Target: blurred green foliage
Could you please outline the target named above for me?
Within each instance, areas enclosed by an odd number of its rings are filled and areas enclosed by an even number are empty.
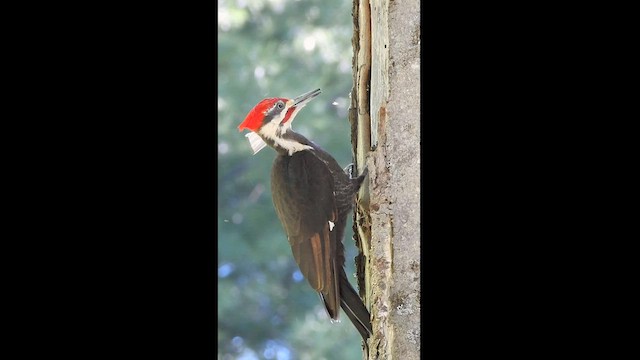
[[[294,128],[330,152],[344,167],[351,162],[350,128],[347,117],[351,85],[352,35],[351,1],[218,0],[218,251],[218,359],[361,359],[360,336],[343,313],[340,323],[331,323],[317,294],[299,272],[280,223],[273,208],[270,187],[270,172],[275,153],[270,147],[253,156],[247,139],[236,128],[254,105],[264,97],[293,97],[316,88],[322,88],[322,94],[306,106],[294,120]],[[356,254],[349,222],[345,242],[347,253],[347,274],[354,274],[353,258]]]

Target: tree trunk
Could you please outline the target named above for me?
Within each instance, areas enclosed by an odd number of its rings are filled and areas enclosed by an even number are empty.
[[[354,84],[351,96],[350,120],[352,125],[352,142],[359,174],[366,163],[370,174],[359,192],[354,224],[355,239],[363,254],[356,259],[360,292],[372,314],[373,335],[369,340],[368,353],[364,358],[411,360],[420,358],[420,183],[419,179],[420,163],[420,5],[419,0],[353,0],[354,31],[353,41],[354,55],[353,62]]]

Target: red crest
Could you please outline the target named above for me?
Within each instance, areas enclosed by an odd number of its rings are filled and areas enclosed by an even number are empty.
[[[260,128],[265,115],[265,112],[269,110],[277,101],[281,100],[287,103],[288,99],[282,98],[268,98],[261,101],[249,112],[244,120],[238,127],[239,131],[242,131],[243,129],[247,129],[251,131],[257,132]]]

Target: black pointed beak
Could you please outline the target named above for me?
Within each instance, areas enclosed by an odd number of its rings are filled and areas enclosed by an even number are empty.
[[[308,92],[297,97],[293,99],[293,103],[292,106],[297,107],[301,107],[321,93],[321,89],[315,89],[315,90]]]

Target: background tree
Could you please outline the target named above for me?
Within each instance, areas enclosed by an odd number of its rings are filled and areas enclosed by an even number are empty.
[[[293,128],[327,149],[344,167],[352,161],[348,116],[349,94],[351,89],[352,29],[351,3],[336,0],[296,1],[270,0],[218,1],[218,7],[218,205],[218,294],[218,337],[219,359],[361,359],[360,337],[344,314],[340,323],[331,324],[316,292],[312,290],[297,268],[284,232],[273,208],[270,190],[270,169],[276,153],[268,148],[254,156],[245,137],[236,127],[261,98],[276,96],[293,97],[316,88],[322,88],[322,94],[307,105],[294,121]],[[347,231],[345,240],[348,275],[355,272],[353,259],[356,253],[351,234]]]

